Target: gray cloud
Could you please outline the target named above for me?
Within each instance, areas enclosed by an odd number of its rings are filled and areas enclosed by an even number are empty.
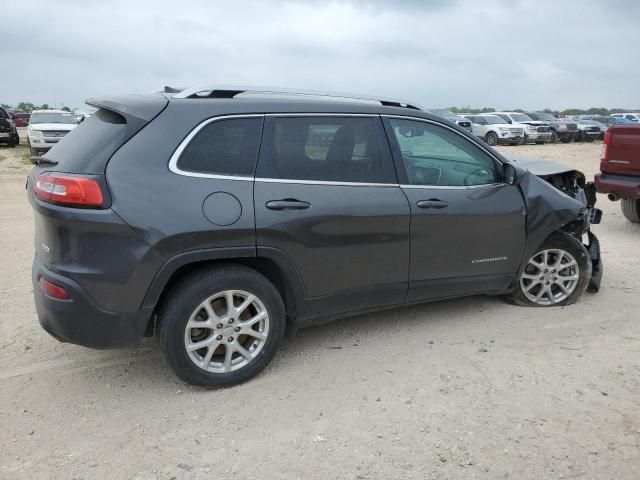
[[[73,2],[33,0],[14,4],[11,9],[4,9],[0,32],[4,44],[0,52],[0,103],[16,103],[23,100],[78,107],[86,97],[108,94],[149,91],[163,85],[248,84],[357,92],[409,99],[430,107],[458,105],[537,108],[552,107],[626,106],[640,108],[640,92],[634,84],[640,73],[636,50],[640,42],[640,1],[624,0],[615,2],[593,1],[429,1],[410,0],[392,1],[246,1],[224,2],[192,1],[150,2],[145,5],[122,0]]]

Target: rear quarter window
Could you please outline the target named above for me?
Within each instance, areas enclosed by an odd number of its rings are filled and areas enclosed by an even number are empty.
[[[198,131],[181,153],[177,162],[178,169],[183,171],[210,174],[248,176],[253,175],[257,158],[262,127],[262,118],[236,118],[213,121]]]
[[[75,173],[103,174],[109,159],[113,154],[127,139],[127,123],[121,115],[105,109],[100,109],[93,115],[81,123],[70,132],[48,152],[43,156],[48,160],[58,163],[66,172]]]

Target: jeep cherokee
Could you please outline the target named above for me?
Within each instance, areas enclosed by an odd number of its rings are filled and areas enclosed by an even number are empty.
[[[59,340],[95,348],[111,348],[136,342],[146,335],[156,335],[171,367],[180,378],[194,385],[225,386],[245,381],[260,372],[273,357],[287,329],[294,329],[358,313],[414,303],[475,294],[503,295],[517,305],[545,307],[572,304],[588,286],[597,291],[602,271],[597,240],[589,228],[600,219],[593,188],[580,172],[543,161],[509,160],[459,126],[404,102],[361,97],[339,98],[273,90],[204,87],[168,94],[132,95],[87,100],[98,111],[63,138],[35,164],[26,185],[35,214],[35,253],[32,275],[37,313],[42,327]]]

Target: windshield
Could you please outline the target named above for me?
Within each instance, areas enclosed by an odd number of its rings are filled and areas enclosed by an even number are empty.
[[[47,123],[73,124],[77,123],[73,114],[69,113],[51,112],[39,112],[31,114],[30,124]]]
[[[488,124],[505,124],[509,123],[507,122],[502,118],[496,115],[487,115],[482,117],[487,121]]]
[[[550,121],[555,121],[558,119],[552,115],[548,113],[535,113],[533,118],[536,118],[537,120]]]
[[[514,113],[510,115],[513,121],[518,122],[525,122],[532,121],[532,119],[526,115],[521,113]]]

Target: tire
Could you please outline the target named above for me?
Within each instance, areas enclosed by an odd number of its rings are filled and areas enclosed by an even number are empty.
[[[486,143],[491,146],[496,146],[498,143],[498,137],[496,133],[494,132],[488,132],[486,136]]]
[[[171,289],[159,309],[159,341],[168,363],[178,377],[191,385],[213,387],[225,387],[241,383],[255,376],[266,367],[277,351],[285,332],[285,310],[282,298],[272,283],[257,271],[238,265],[227,265],[199,271],[184,279]],[[242,311],[235,310],[230,319],[226,314],[229,295],[236,309],[251,301]],[[203,344],[202,348],[188,351],[186,346],[199,343]],[[252,325],[242,323],[259,317]],[[198,322],[210,322],[205,326],[199,327]]]
[[[520,145],[524,145],[527,144],[528,140],[528,136],[525,134],[524,134],[520,142]]]
[[[621,199],[621,207],[623,215],[632,223],[640,223],[640,199]]]
[[[540,145],[546,143],[543,141],[537,141],[534,143]]]
[[[550,143],[557,143],[559,138],[557,133],[555,130],[551,130],[551,136]]]
[[[505,297],[508,302],[521,306],[547,307],[568,305],[576,302],[587,287],[591,278],[592,266],[590,255],[582,243],[567,233],[559,231],[550,236],[536,251],[528,261],[514,285],[514,291]],[[557,268],[556,263],[559,259],[565,267]],[[564,285],[566,290],[561,289],[560,284]],[[548,259],[545,265],[544,258]],[[534,262],[540,265],[535,267]]]

